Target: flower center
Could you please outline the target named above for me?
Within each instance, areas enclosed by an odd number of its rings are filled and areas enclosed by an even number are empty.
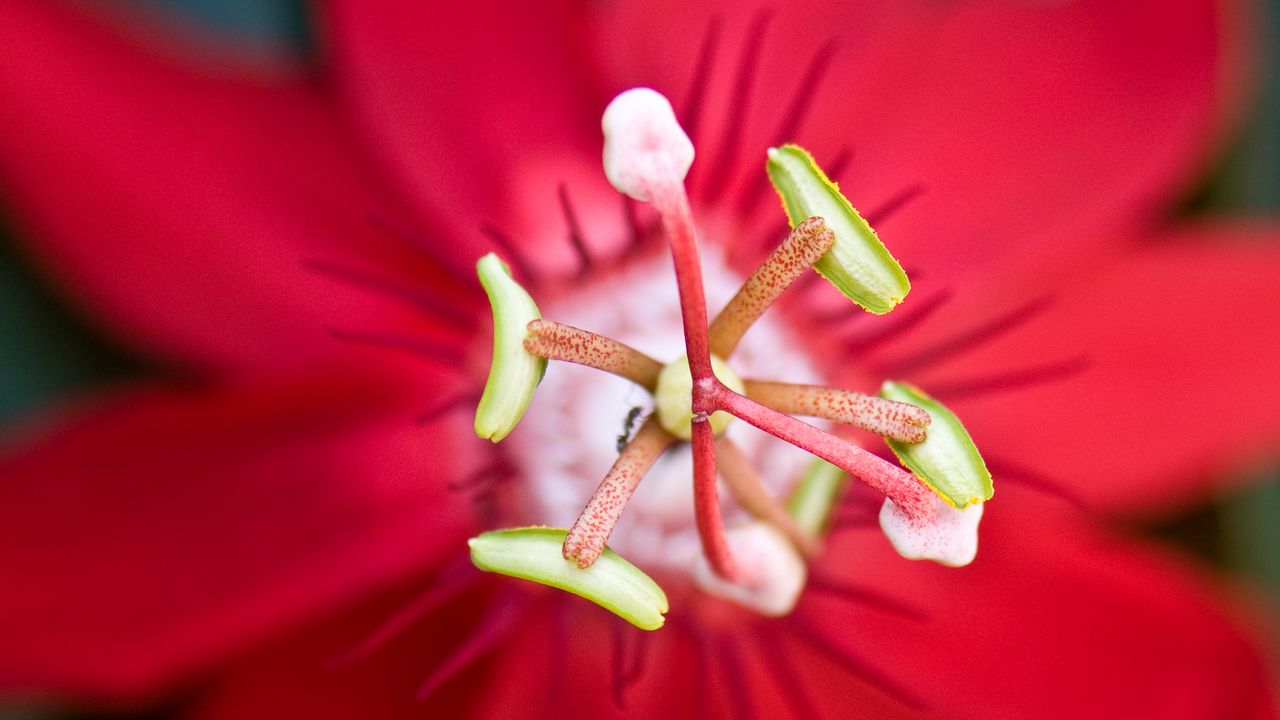
[[[614,375],[567,363],[552,363],[520,427],[510,438],[514,463],[523,470],[529,515],[522,521],[566,527],[572,524],[598,483],[618,457],[618,435],[630,435],[627,421],[633,407],[641,407],[640,418],[654,411],[653,398],[638,386]],[[684,352],[680,309],[668,258],[657,256],[628,265],[612,277],[592,283],[548,305],[546,313],[574,326],[594,329],[657,358],[676,358]],[[701,550],[695,525],[689,446],[679,445],[659,458],[634,493],[608,542],[612,548],[638,565],[691,579]],[[765,316],[752,329],[733,354],[733,371],[746,376],[780,376],[797,383],[818,383],[822,379],[792,332],[776,319]],[[807,453],[738,422],[724,432],[743,450],[771,490],[783,498],[811,460]],[[742,278],[727,265],[719,249],[710,245],[702,255],[709,306],[721,307],[741,285]],[[720,492],[728,525],[745,522],[750,516],[726,493]]]
[[[693,382],[688,357],[682,356],[664,367],[658,376],[656,389],[654,395],[657,415],[662,426],[666,431],[683,440],[690,440],[692,436],[692,424],[694,417],[692,406]],[[714,375],[728,387],[739,393],[745,392],[745,386],[740,378],[721,357],[711,354],[710,359]],[[715,436],[723,433],[733,419],[732,415],[719,410],[708,418]]]
[[[629,439],[630,428],[646,408],[624,394],[620,407],[608,399],[635,389],[608,390],[615,381],[583,378],[545,388],[554,409],[531,419],[538,428],[528,466],[559,468],[534,473],[534,496],[554,500],[605,461],[589,440],[612,414],[626,419],[612,447],[617,454],[570,528],[514,528],[471,538],[472,561],[480,568],[559,587],[599,603],[644,629],[660,628],[669,603],[658,584],[617,553],[619,548],[649,567],[696,568],[692,577],[701,588],[774,616],[789,612],[805,583],[805,559],[817,556],[826,516],[840,489],[839,479],[828,479],[817,462],[784,502],[777,478],[800,477],[800,464],[775,473],[754,437],[744,448],[711,420],[721,410],[842,470],[886,496],[881,528],[902,554],[961,566],[973,559],[980,508],[965,515],[965,508],[991,498],[991,477],[963,427],[949,411],[913,385],[886,380],[877,396],[812,384],[739,377],[722,360],[734,355],[739,371],[777,373],[794,343],[755,332],[751,337],[759,352],[734,353],[766,310],[811,267],[851,300],[876,315],[893,311],[911,288],[905,273],[865,221],[802,148],[792,145],[768,150],[768,174],[782,200],[793,230],[739,286],[719,258],[704,269],[697,243],[692,207],[683,182],[695,154],[667,99],[642,87],[620,94],[603,114],[605,174],[619,192],[652,206],[674,261],[674,294],[663,271],[610,282],[605,296],[586,288],[556,314],[574,323],[548,319],[493,252],[476,265],[495,317],[493,361],[473,426],[478,436],[499,443],[523,418],[550,360],[570,362],[614,375],[653,395],[656,408]],[[879,433],[911,473],[792,414],[823,418]],[[667,365],[648,354],[661,340],[672,344],[680,327],[685,352]],[[692,503],[682,480],[669,480],[671,468],[685,469],[680,456],[691,457]],[[720,481],[751,520],[725,516]],[[567,518],[560,502],[551,502],[539,519]],[[739,289],[714,317],[707,304],[728,296],[736,284]],[[630,502],[629,524],[642,526],[625,534],[619,525]],[[646,502],[631,502],[646,475]],[[633,552],[626,534],[641,537]],[[936,436],[925,431],[938,418]]]

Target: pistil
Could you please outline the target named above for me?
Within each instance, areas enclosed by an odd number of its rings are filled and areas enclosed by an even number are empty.
[[[641,88],[622,93],[610,103],[601,121],[605,137],[604,162],[606,174],[615,188],[637,200],[650,203],[658,214],[671,247],[681,308],[686,354],[692,379],[691,408],[696,521],[706,555],[713,569],[728,580],[739,575],[725,541],[717,494],[714,437],[708,417],[715,410],[713,397],[722,386],[712,370],[707,328],[708,317],[700,263],[690,207],[683,181],[694,156],[692,143],[677,122],[669,102],[653,90]]]

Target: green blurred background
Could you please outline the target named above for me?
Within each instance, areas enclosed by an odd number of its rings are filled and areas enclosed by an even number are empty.
[[[14,249],[4,217],[0,213],[0,426],[16,424],[24,414],[109,380],[150,371],[140,363],[89,330],[70,307],[63,305]],[[1250,487],[1179,517],[1132,529],[1188,549],[1228,576],[1264,590],[1280,626],[1280,467],[1271,467]],[[1230,149],[1196,191],[1186,198],[1181,211],[1189,215],[1275,217],[1280,209],[1280,55],[1276,40],[1280,35],[1280,0],[1263,0],[1269,11],[1266,21],[1265,85],[1256,99],[1249,122],[1231,144]],[[308,54],[312,45],[302,0],[114,0],[139,6],[183,22],[196,23],[251,44],[284,43]],[[0,708],[0,720],[22,720],[51,717],[46,713]],[[1260,332],[1275,332],[1277,328],[1260,328]]]

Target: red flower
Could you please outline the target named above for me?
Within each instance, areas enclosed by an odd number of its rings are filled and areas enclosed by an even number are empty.
[[[508,717],[615,711],[615,694],[637,715],[746,714],[1025,717],[1268,717],[1274,705],[1258,653],[1206,579],[1183,562],[1118,537],[1098,519],[1164,511],[1202,498],[1242,463],[1269,451],[1280,423],[1279,343],[1267,330],[1280,307],[1274,227],[1173,226],[1164,211],[1211,155],[1240,105],[1247,17],[1236,4],[1162,3],[790,5],[775,15],[713,15],[690,4],[594,4],[584,8],[339,2],[324,7],[327,74],[210,68],[124,38],[53,2],[16,0],[0,7],[0,182],[37,263],[103,327],[175,373],[67,407],[10,443],[0,467],[0,680],[8,689],[139,704],[201,682],[188,711],[198,717],[417,717],[426,712]],[[594,608],[499,581],[464,585],[363,660],[334,671],[327,666],[424,584],[453,586],[449,564],[479,527],[469,494],[448,487],[492,461],[485,444],[459,445],[465,412],[416,428],[421,409],[470,387],[464,362],[487,352],[469,264],[505,232],[548,294],[571,307],[580,246],[597,276],[627,265],[623,206],[599,174],[598,112],[617,89],[652,84],[673,97],[701,152],[690,183],[708,241],[729,244],[730,265],[749,267],[783,224],[759,172],[767,143],[796,138],[833,166],[849,194],[872,209],[919,185],[927,191],[878,226],[896,255],[921,271],[913,297],[890,318],[821,324],[820,285],[795,306],[839,342],[801,343],[830,381],[859,388],[890,374],[918,381],[958,411],[991,461],[1001,492],[986,516],[979,560],[963,571],[904,561],[868,532],[835,533],[795,614],[768,621],[690,591],[671,627],[638,642]],[[334,343],[322,328],[414,338],[428,361]],[[501,511],[531,494],[529,461],[493,494]],[[561,181],[583,244],[566,243]],[[366,221],[368,214],[407,229],[409,242]],[[423,707],[412,698],[426,676],[436,690]],[[1086,519],[1061,494],[1093,510]]]

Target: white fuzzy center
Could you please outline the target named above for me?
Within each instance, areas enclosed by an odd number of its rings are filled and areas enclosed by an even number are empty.
[[[646,415],[654,408],[649,393],[627,381],[596,370],[563,363],[552,363],[521,425],[509,439],[517,466],[524,470],[530,519],[553,526],[570,527],[617,456],[617,437],[622,433],[629,409],[638,405]],[[545,316],[620,340],[664,363],[684,354],[680,311],[670,258],[658,257],[631,265],[597,284],[588,284],[568,297],[543,307]],[[609,540],[609,546],[644,569],[683,573],[692,578],[701,550],[695,526],[689,446],[680,444],[663,455],[641,483]],[[747,334],[728,364],[741,376],[817,384],[822,379],[801,350],[799,341],[774,318],[766,314]],[[811,456],[740,421],[725,432],[749,457],[763,482],[782,498],[801,475]],[[738,289],[743,278],[727,267],[720,250],[712,245],[704,252],[703,265],[708,304],[714,315]],[[727,528],[746,525],[751,519],[721,487],[721,501]]]

